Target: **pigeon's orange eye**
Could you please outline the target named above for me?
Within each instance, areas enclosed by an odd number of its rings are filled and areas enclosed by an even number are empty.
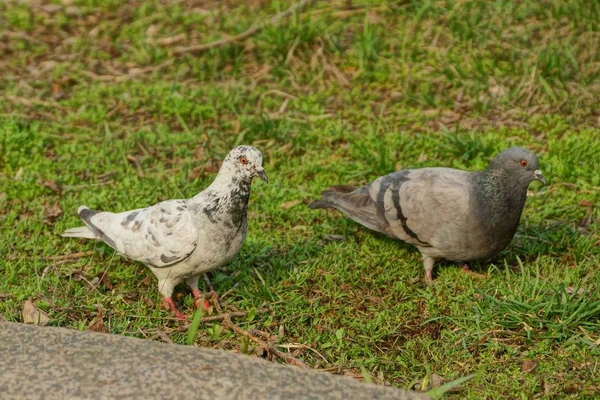
[[[248,160],[247,158],[242,156],[239,160],[241,164],[245,165],[248,164]]]
[[[526,160],[522,160],[521,159],[520,164],[522,167],[526,167],[528,166],[528,162]]]

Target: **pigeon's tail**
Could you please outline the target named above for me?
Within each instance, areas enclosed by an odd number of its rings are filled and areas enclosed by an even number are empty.
[[[341,195],[353,192],[358,187],[347,185],[337,185],[331,187],[331,188],[322,192],[322,199],[314,201],[308,206],[310,209],[329,208],[337,208],[335,200],[336,195]]]
[[[78,209],[78,216],[82,219],[86,226],[77,227],[69,229],[63,232],[61,236],[66,237],[78,237],[83,238],[94,239],[98,238],[89,219],[93,216],[99,212],[92,210],[85,206],[80,206]]]
[[[342,212],[355,221],[373,230],[385,233],[385,226],[381,224],[377,216],[377,206],[370,196],[367,187],[356,187],[345,185],[334,186],[329,189],[322,192],[322,199],[312,202],[308,207],[312,209],[327,208],[333,208]]]
[[[95,239],[96,237],[94,233],[86,226],[80,226],[82,227],[77,227],[68,229],[61,234],[62,237],[75,237],[91,239]]]

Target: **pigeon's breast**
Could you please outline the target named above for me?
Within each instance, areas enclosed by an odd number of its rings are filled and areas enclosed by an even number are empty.
[[[247,222],[245,221],[236,229],[232,229],[225,227],[212,227],[212,229],[201,229],[198,240],[198,244],[195,250],[185,262],[188,272],[185,274],[191,276],[210,271],[227,263],[238,253],[242,246],[246,236],[247,230]]]
[[[417,246],[423,254],[436,258],[457,262],[467,262],[487,259],[495,256],[509,245],[516,231],[517,224],[504,222],[498,223],[492,220],[481,219],[475,214],[471,214],[468,218],[455,224],[441,227],[432,240],[429,247]]]

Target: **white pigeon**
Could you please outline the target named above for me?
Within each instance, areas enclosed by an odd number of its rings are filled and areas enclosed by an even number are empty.
[[[173,303],[172,294],[175,286],[184,280],[191,289],[195,299],[194,305],[198,307],[203,298],[198,286],[199,276],[227,263],[239,252],[247,233],[247,208],[253,177],[257,176],[268,183],[268,178],[262,165],[262,153],[253,146],[237,146],[227,155],[214,181],[208,188],[187,200],[168,200],[149,207],[118,213],[95,211],[85,206],[79,206],[78,215],[86,225],[69,229],[63,233],[62,237],[77,237],[101,240],[127,258],[145,263],[158,279],[159,290],[178,319],[185,319]],[[204,301],[204,309],[208,308],[208,303]]]

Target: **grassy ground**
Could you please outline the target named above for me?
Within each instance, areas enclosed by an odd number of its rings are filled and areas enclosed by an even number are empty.
[[[459,398],[582,398],[599,394],[598,351],[600,332],[600,173],[599,99],[600,95],[600,5],[584,1],[492,1],[319,2],[280,25],[267,27],[249,39],[200,53],[178,53],[178,48],[235,35],[291,5],[283,1],[187,1],[131,1],[67,0],[60,2],[0,3],[0,86],[3,98],[0,104],[0,316],[19,322],[24,301],[29,299],[49,316],[51,325],[187,343],[187,333],[161,306],[154,276],[140,264],[124,261],[104,244],[59,238],[60,231],[79,223],[75,211],[81,203],[97,209],[126,210],[173,198],[191,197],[211,182],[218,161],[236,144],[253,144],[262,149],[271,183],[254,182],[249,235],[241,252],[228,266],[210,275],[226,309],[251,311],[237,322],[244,328],[265,331],[278,344],[301,344],[288,350],[312,367],[405,388],[439,375],[447,379],[476,374],[453,395]],[[519,231],[511,246],[496,260],[472,266],[488,279],[467,276],[451,263],[439,265],[434,287],[425,286],[419,253],[410,246],[376,235],[333,212],[311,211],[305,205],[326,186],[338,183],[363,183],[399,168],[433,166],[480,169],[500,150],[516,143],[537,152],[549,187],[532,184]],[[194,341],[198,345],[259,354],[251,342],[213,323],[201,324]],[[182,311],[192,313],[192,298],[180,287]],[[48,258],[92,250],[92,255],[65,261]]]

